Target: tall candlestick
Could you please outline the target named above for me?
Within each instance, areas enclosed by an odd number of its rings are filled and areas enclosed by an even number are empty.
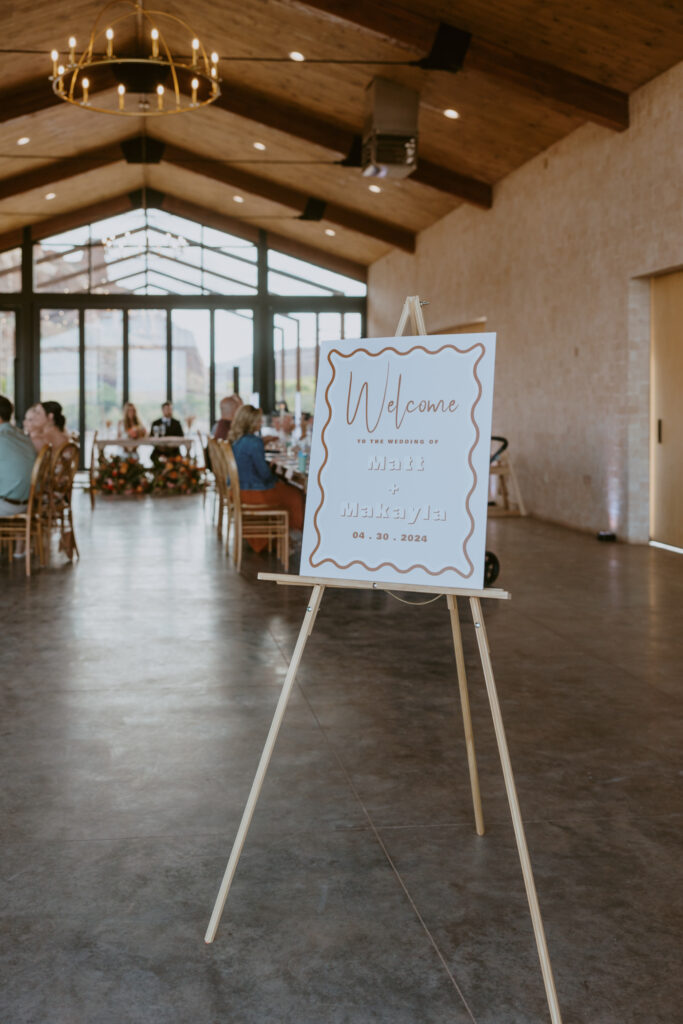
[[[88,103],[89,84],[89,78],[82,78],[83,99],[83,103],[86,104]]]
[[[76,37],[70,37],[68,42],[70,49],[70,63],[71,65],[75,64],[75,57]]]
[[[58,51],[52,49],[51,53],[51,57],[53,64],[53,73],[52,71],[53,78],[57,78],[57,70],[58,64],[57,64],[59,56]]]
[[[119,110],[124,111],[125,87],[123,84],[119,84],[117,88],[118,96],[118,104]]]
[[[151,31],[152,45],[152,57],[156,58],[159,54],[158,43],[159,36],[159,32],[157,28],[153,28]]]
[[[158,85],[156,90],[158,99],[158,108],[161,112],[163,109],[164,85]]]
[[[114,34],[113,29],[107,28],[105,35],[107,40],[107,57],[110,58],[113,56],[113,40]]]

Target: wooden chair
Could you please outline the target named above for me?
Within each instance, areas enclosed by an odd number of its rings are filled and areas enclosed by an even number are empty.
[[[285,509],[272,509],[259,505],[250,505],[243,502],[241,496],[238,471],[232,447],[228,441],[216,441],[216,452],[219,462],[216,466],[216,479],[229,477],[230,502],[228,507],[229,521],[225,550],[229,552],[230,536],[229,529],[231,523],[233,528],[233,561],[239,573],[241,569],[242,551],[244,540],[257,539],[265,539],[270,552],[274,542],[276,555],[283,565],[285,572],[289,570],[289,512]]]
[[[207,450],[215,483],[215,491],[218,505],[217,532],[218,538],[222,537],[223,514],[227,512],[227,536],[229,536],[231,521],[231,493],[227,481],[227,468],[224,473],[223,459],[216,440],[210,437],[207,441]]]
[[[90,463],[89,474],[89,487],[91,507],[93,510],[95,507],[95,481],[99,458],[99,451],[96,446],[98,431],[95,431],[93,437]]]
[[[38,454],[33,467],[27,511],[0,518],[0,544],[8,543],[9,557],[12,557],[15,542],[25,540],[25,561],[27,578],[31,575],[31,549],[34,538],[36,543],[36,554],[41,566],[45,564],[45,541],[49,511],[49,493],[52,465],[52,449],[50,445],[45,445]]]
[[[69,560],[73,559],[74,552],[80,559],[80,554],[75,537],[71,501],[74,478],[78,468],[80,450],[77,443],[71,441],[63,444],[56,452],[52,461],[52,474],[49,492],[48,543],[53,529],[59,529],[62,549]]]

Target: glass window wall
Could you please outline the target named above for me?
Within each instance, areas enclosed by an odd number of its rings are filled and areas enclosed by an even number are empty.
[[[42,309],[40,316],[40,401],[56,401],[61,403],[66,420],[66,431],[79,432],[80,356],[79,310]]]
[[[22,253],[21,248],[17,248],[0,253],[0,293],[8,293],[19,292],[21,289],[21,275]]]
[[[114,309],[101,310],[85,310],[85,379],[84,383],[85,401],[85,442],[83,446],[84,464],[89,465],[94,433],[98,431],[99,437],[111,437],[116,435],[118,422],[121,417],[123,401],[123,311]]]
[[[153,420],[161,417],[161,405],[168,397],[167,356],[167,314],[165,310],[153,309],[129,310],[128,317],[129,364],[129,399],[136,407],[139,419],[148,431]]]
[[[176,310],[172,310],[172,389],[174,414],[181,422],[187,435],[199,430],[206,434],[209,430],[210,411],[209,407],[211,354],[210,349],[210,312],[206,310]]]
[[[15,403],[15,368],[16,346],[16,315],[14,311],[9,310],[0,312],[0,393]]]
[[[297,389],[301,394],[302,411],[313,413],[319,356],[320,341],[360,338],[362,334],[362,318],[360,313],[325,312],[321,313],[303,312],[274,315],[274,344],[276,399],[286,401],[290,411],[294,410]]]
[[[34,286],[36,291],[68,294],[85,293],[100,294],[255,295],[257,291],[257,256],[255,244],[159,210],[136,210],[42,240],[34,246]],[[14,273],[11,253],[0,254],[0,290],[19,290],[21,251],[17,249],[19,269]],[[3,283],[3,259],[7,266],[5,287]]]
[[[221,398],[233,394],[235,378],[237,378],[238,392],[245,402],[250,402],[253,392],[253,311],[246,309],[239,310],[215,310],[215,386],[216,404],[220,403]],[[216,408],[213,415],[214,423],[217,416]]]

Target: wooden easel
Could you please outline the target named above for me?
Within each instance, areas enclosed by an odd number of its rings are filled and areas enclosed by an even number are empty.
[[[561,1017],[514,779],[490,656],[490,651],[480,600],[505,600],[511,598],[507,592],[499,589],[480,590],[403,584],[388,584],[370,581],[356,581],[264,573],[257,578],[276,582],[280,585],[309,586],[313,589],[262,753],[205,936],[206,944],[214,940],[267,771],[308,638],[312,632],[324,592],[327,587],[415,593],[446,596],[450,617],[462,711],[476,831],[479,836],[485,833],[462,641],[456,597],[468,598],[488,696],[515,836],[552,1024],[562,1024]],[[406,299],[396,333],[402,335],[409,318],[414,334],[426,334],[419,298],[414,296]]]

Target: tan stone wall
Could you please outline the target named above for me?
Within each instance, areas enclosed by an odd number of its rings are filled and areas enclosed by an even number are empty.
[[[587,124],[504,180],[497,188],[491,212],[462,206],[419,236],[416,256],[395,252],[371,266],[369,281],[369,331],[372,336],[392,335],[404,296],[416,293],[431,303],[424,309],[429,331],[487,318],[487,329],[498,332],[494,432],[508,436],[526,505],[534,515],[590,530],[613,528],[622,539],[648,539],[649,290],[642,277],[683,265],[683,63],[631,96],[631,128],[620,134]]]

